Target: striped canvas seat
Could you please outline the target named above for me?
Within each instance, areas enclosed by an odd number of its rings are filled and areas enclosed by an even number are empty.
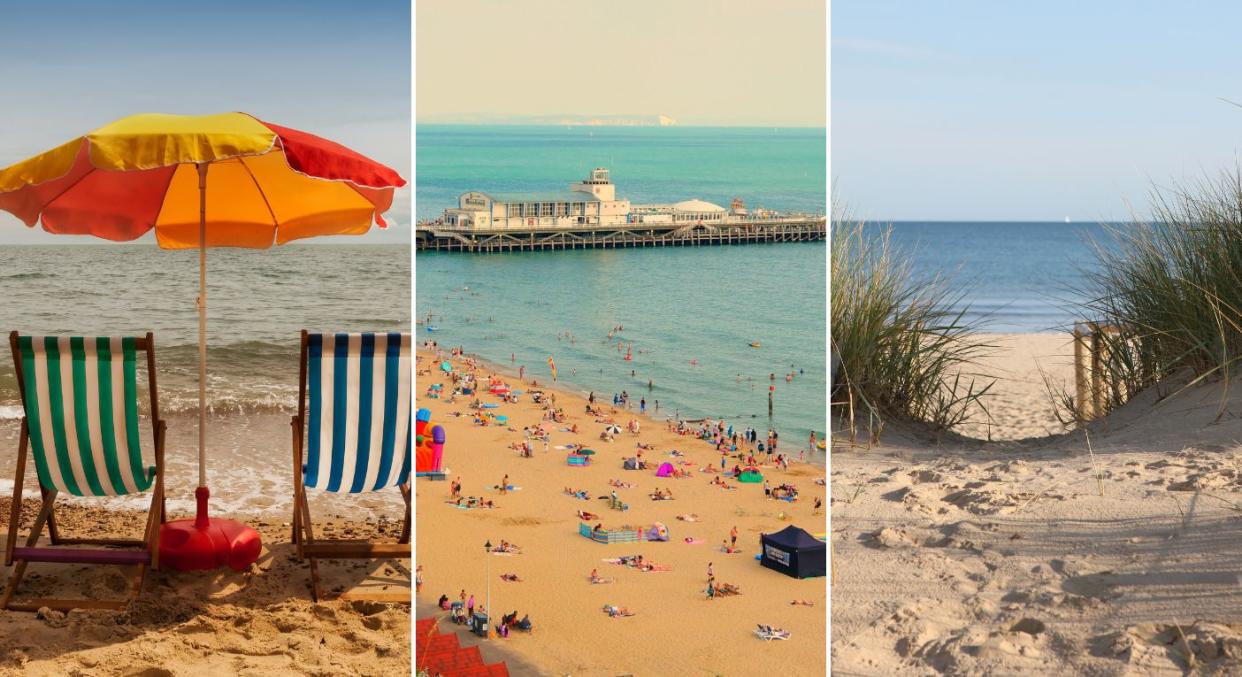
[[[411,460],[412,424],[411,334],[406,333],[307,334],[306,382],[308,401],[306,430],[307,454],[302,474],[305,486],[331,492],[358,493],[407,484],[409,480]]]
[[[17,351],[20,355],[25,407],[30,443],[40,483],[44,488],[81,496],[112,496],[147,491],[155,478],[156,467],[144,465],[138,432],[137,353],[135,337],[17,337]]]

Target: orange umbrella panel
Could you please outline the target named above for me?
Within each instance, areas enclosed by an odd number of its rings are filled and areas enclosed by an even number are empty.
[[[391,206],[393,189],[406,183],[396,172],[345,147],[307,133],[262,122],[243,113],[208,116],[139,115],[126,118],[0,172],[0,208],[11,212],[32,228],[39,221],[48,233],[84,234],[117,241],[133,240],[154,228],[159,246],[168,250],[199,247],[200,197],[197,165],[207,164],[206,205],[206,245],[212,247],[264,248],[308,237],[366,233],[373,222],[386,227],[381,214]]]

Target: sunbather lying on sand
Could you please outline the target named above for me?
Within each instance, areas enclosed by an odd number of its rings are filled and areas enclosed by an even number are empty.
[[[509,573],[505,573],[500,576],[504,581],[511,582],[521,582],[521,579],[515,574]]]
[[[506,541],[502,539],[497,549],[498,552],[515,553],[519,553],[521,550],[520,546]]]
[[[573,490],[568,487],[563,488],[563,493],[567,495],[573,496],[580,499],[589,500],[590,496],[585,490]]]
[[[696,522],[699,520],[699,516],[696,514],[690,513],[692,514],[687,514],[677,515],[676,518],[681,521],[692,522]]]
[[[815,602],[807,600],[791,600],[789,605],[798,606],[804,606],[813,607]]]
[[[608,604],[604,606],[603,611],[611,617],[626,617],[636,615],[635,613],[623,607]]]
[[[580,519],[588,521],[599,520],[599,515],[594,513],[578,510],[577,515]]]
[[[621,480],[612,479],[608,481],[611,487],[617,488],[621,488],[626,489],[635,487],[634,483],[619,481]]]
[[[741,593],[740,588],[734,584],[726,583],[722,583],[716,587],[715,592],[717,596],[725,596],[740,595]]]
[[[499,507],[491,500],[484,500],[480,498],[459,496],[455,499],[446,501],[446,503],[452,504],[458,507],[469,509],[478,508],[483,508],[490,509]]]

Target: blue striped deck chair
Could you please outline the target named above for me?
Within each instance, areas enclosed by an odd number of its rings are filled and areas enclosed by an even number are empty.
[[[298,414],[292,418],[295,485],[293,537],[299,559],[309,560],[314,601],[322,599],[317,559],[381,559],[410,558],[412,414],[412,339],[409,333],[359,333],[313,334],[302,331]],[[315,539],[306,490],[356,494],[381,490],[398,486],[405,503],[404,523],[398,542]],[[339,596],[345,598],[410,602],[409,591],[398,593]]]
[[[9,336],[24,415],[21,419],[14,491],[4,555],[4,565],[14,567],[0,603],[0,609],[35,611],[43,607],[65,610],[77,608],[120,609],[139,596],[147,568],[158,568],[159,528],[164,520],[164,444],[166,425],[159,417],[153,337],[41,337],[23,336],[14,331]],[[30,563],[42,563],[134,566],[130,597],[124,600],[13,599]],[[151,499],[143,539],[85,538],[62,538],[55,521],[54,506],[58,496],[93,497],[132,495],[150,491]],[[35,464],[42,506],[22,547],[17,545],[28,451]],[[139,430],[137,375],[144,352],[149,391],[155,465],[145,464]],[[50,547],[37,547],[45,525],[50,539]]]

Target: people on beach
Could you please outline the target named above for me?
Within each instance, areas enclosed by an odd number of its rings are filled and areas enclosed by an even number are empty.
[[[720,459],[719,467],[723,472],[732,462],[735,476],[759,466],[766,454],[768,463],[775,463],[778,469],[788,470],[792,450],[781,447],[777,430],[758,431],[752,426],[736,426],[721,418],[687,422],[669,416],[669,428],[685,435],[676,445],[681,451],[671,451],[667,445],[672,436],[650,440],[657,444],[646,444],[641,437],[641,420],[624,415],[631,411],[628,392],[624,390],[614,395],[614,409],[609,414],[602,400],[597,402],[593,389],[588,394],[586,408],[587,414],[595,418],[596,426],[617,427],[608,435],[615,440],[623,426],[636,437],[636,463],[628,465],[647,467],[643,459],[646,451],[656,454],[651,469],[668,459],[674,466],[674,477],[688,476],[696,469],[706,473],[709,467],[714,471],[715,465],[709,457],[704,465],[698,463],[690,464],[689,459],[695,458],[695,445],[699,445],[701,451],[716,450]],[[520,423],[510,429],[520,441],[515,443],[525,457],[532,457],[535,440],[543,441],[545,453],[549,453],[551,436],[557,435],[558,448],[568,448],[571,453],[584,446],[595,446],[590,440],[590,431],[584,429],[581,438],[563,437],[567,434],[578,434],[579,424],[574,419],[582,417],[582,413],[566,415],[555,407],[555,395],[546,391],[538,396],[530,392],[531,398],[542,410],[544,422],[524,428],[520,437],[517,433]],[[716,580],[713,561],[706,565],[707,589],[703,591],[709,600],[738,593],[737,587],[731,584],[721,584]],[[765,468],[763,482],[764,496],[775,499],[792,496],[792,486],[783,485],[776,487],[785,479]],[[668,571],[669,567],[646,561],[640,556],[633,556],[624,564],[641,572]],[[737,544],[741,525],[732,525],[721,546],[722,553],[738,553],[743,550]],[[577,517],[590,527],[592,535],[606,533],[599,515],[586,511],[576,511]],[[619,490],[635,488],[633,483],[609,479],[610,491],[602,496],[615,506],[620,503]],[[479,379],[473,393],[462,393],[460,409],[473,394],[477,402],[480,395],[494,401],[488,395],[487,381],[482,380],[485,371],[478,371]],[[746,486],[727,482],[720,476],[712,476],[709,483],[728,490],[740,490],[738,494],[745,494]],[[648,401],[641,393],[637,408],[642,416],[652,409],[658,411],[658,400]],[[461,607],[471,614],[481,611],[476,609],[473,595],[468,596],[463,588]],[[457,499],[464,491],[462,478],[455,476],[450,484],[450,496]],[[655,487],[650,495],[655,500],[670,500],[674,496],[669,488]],[[599,575],[598,568],[591,568],[588,580],[592,585],[614,582]],[[586,491],[566,486],[564,493],[585,500],[594,497]],[[501,539],[501,544],[495,551],[506,554],[519,552],[516,545]],[[505,495],[511,487],[511,477],[505,472],[498,487],[500,495]],[[628,616],[634,613],[624,607],[610,605],[609,616]],[[461,374],[443,375],[444,382],[451,377],[456,381],[471,382],[469,371],[461,370]],[[503,582],[525,582],[514,572],[498,573]],[[819,440],[818,434],[812,430],[806,439],[808,448],[814,451]],[[420,564],[416,569],[415,582],[416,592],[420,592],[423,579],[423,568]],[[814,496],[813,514],[821,514],[825,500]],[[498,628],[502,636],[506,628],[515,627],[507,615]],[[470,497],[470,503],[486,508],[490,501]],[[793,606],[812,605],[805,600],[786,600]],[[687,539],[687,542],[701,543],[710,539],[710,534],[698,534],[709,538]],[[695,521],[696,517],[692,514],[676,516],[681,521]],[[482,418],[488,418],[488,411],[482,408],[473,410]],[[697,499],[702,489],[695,485],[690,491]],[[447,605],[449,597],[441,595],[441,603]],[[664,451],[669,451],[670,459],[663,458]],[[489,435],[488,431],[477,431],[483,435]],[[559,418],[562,425],[552,424]],[[754,526],[747,520],[748,530]],[[649,379],[649,391],[654,383]],[[528,486],[523,494],[533,490]],[[584,418],[589,428],[590,419]],[[464,420],[457,425],[468,425]],[[521,421],[519,409],[516,418]],[[566,408],[572,409],[572,405],[567,403]],[[492,418],[488,423],[496,425]],[[516,355],[511,355],[512,363]],[[465,412],[468,417],[473,412]]]

